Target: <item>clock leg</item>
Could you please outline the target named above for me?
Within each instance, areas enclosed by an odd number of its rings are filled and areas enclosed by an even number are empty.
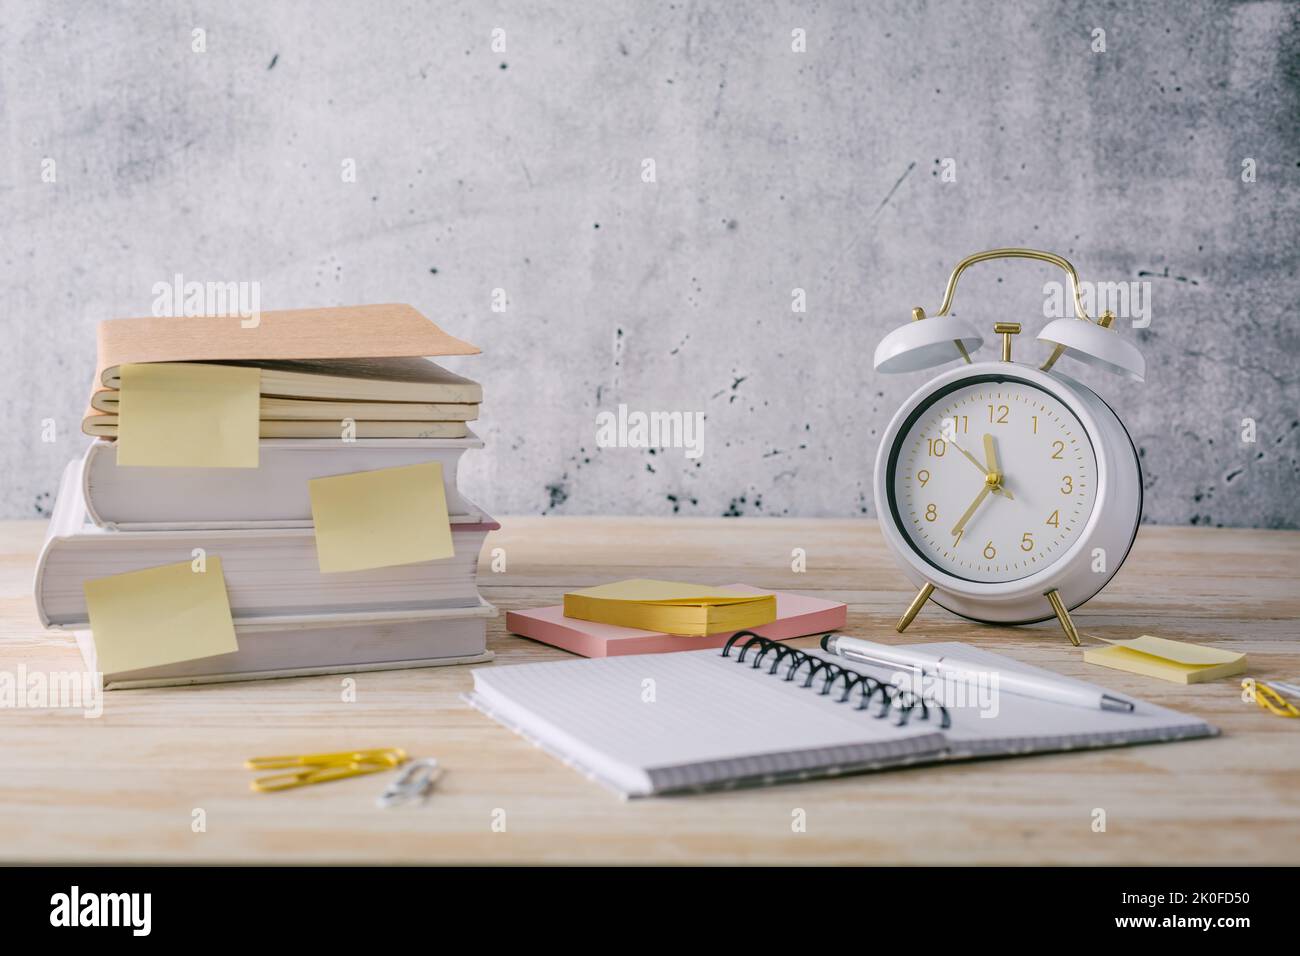
[[[1067,637],[1073,646],[1080,646],[1079,636],[1068,611],[1061,600],[1057,590],[1053,589],[1045,594]]]
[[[934,585],[927,583],[922,587],[895,626],[897,632],[902,633],[909,626],[927,601],[934,590]]]

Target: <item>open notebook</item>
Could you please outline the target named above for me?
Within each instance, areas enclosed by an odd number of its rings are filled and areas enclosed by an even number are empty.
[[[1004,692],[992,697],[970,694],[964,706],[921,705],[913,695],[898,692],[889,672],[854,663],[850,671],[874,677],[884,685],[861,710],[861,684],[841,703],[842,680],[822,695],[824,670],[807,686],[804,678],[819,658],[845,663],[816,650],[800,651],[807,659],[791,680],[784,679],[796,659],[788,654],[770,671],[781,644],[774,642],[758,668],[752,666],[761,648],[751,648],[742,663],[737,645],[726,657],[716,650],[550,662],[476,669],[469,703],[592,778],[629,797],[760,784],[953,759],[1123,745],[1213,735],[1217,730],[1199,719],[1136,700],[1134,712],[1103,711],[1037,700]],[[1090,686],[965,644],[926,644],[929,652],[957,654],[996,671],[1013,669],[1052,676],[1062,682]]]

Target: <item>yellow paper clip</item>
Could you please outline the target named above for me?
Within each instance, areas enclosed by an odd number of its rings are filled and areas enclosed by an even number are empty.
[[[1254,699],[1259,706],[1280,717],[1295,718],[1300,716],[1300,711],[1292,704],[1283,697],[1271,686],[1266,683],[1256,680],[1254,684]],[[1249,681],[1243,681],[1242,687],[1249,687]]]
[[[259,792],[272,792],[389,770],[401,765],[407,758],[405,751],[399,748],[377,748],[377,749],[306,755],[291,755],[251,758],[245,761],[246,768],[253,770],[296,768],[291,772],[260,777],[250,782],[250,789]]]

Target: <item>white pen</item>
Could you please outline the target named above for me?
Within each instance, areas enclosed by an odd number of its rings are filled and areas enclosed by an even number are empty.
[[[918,671],[924,675],[939,677],[947,675],[956,677],[990,671],[989,665],[966,662],[952,656],[931,654],[914,647],[899,647],[879,644],[843,635],[827,634],[820,640],[823,649],[846,660],[903,670]],[[1081,687],[1018,671],[999,669],[997,673],[998,686],[1012,694],[1079,706],[1129,712],[1134,710],[1134,703],[1111,695],[1097,688]]]

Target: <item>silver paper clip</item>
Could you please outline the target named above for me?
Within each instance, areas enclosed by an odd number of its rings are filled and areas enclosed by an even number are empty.
[[[390,807],[403,803],[426,799],[432,791],[440,770],[436,758],[423,758],[409,763],[398,776],[376,800],[379,807]]]

